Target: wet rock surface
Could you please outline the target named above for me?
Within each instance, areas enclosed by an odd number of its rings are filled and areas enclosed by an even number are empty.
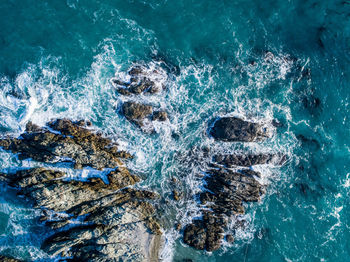
[[[241,119],[236,117],[223,117],[215,120],[212,127],[210,128],[209,133],[214,139],[229,142],[252,142],[261,140],[267,136],[266,132],[260,124],[247,121]]]
[[[41,128],[30,123],[27,124],[26,131],[18,138],[6,138],[0,140],[0,146],[5,149],[18,154],[20,159],[24,159],[31,158],[36,161],[52,163],[65,161],[74,163],[76,168],[81,168],[88,166],[98,169],[107,168],[113,168],[122,165],[121,158],[131,158],[131,155],[126,152],[118,151],[117,145],[107,138],[101,136],[86,128],[87,124],[83,121],[74,122],[67,119],[58,119],[48,123],[48,128]]]
[[[152,121],[160,121],[162,122],[167,120],[168,119],[168,115],[167,112],[163,111],[155,111],[152,116]]]
[[[256,202],[260,200],[266,189],[259,181],[261,174],[250,168],[256,165],[270,164],[277,165],[282,165],[286,160],[286,156],[279,154],[242,154],[216,154],[212,157],[212,161],[208,163],[203,171],[203,180],[202,190],[196,197],[200,203],[202,217],[193,218],[192,222],[186,225],[183,232],[183,239],[185,243],[194,248],[202,250],[214,251],[220,248],[222,242],[225,240],[231,244],[234,240],[234,235],[224,235],[228,228],[228,220],[245,213],[244,203],[251,202]],[[250,142],[257,141],[265,137],[261,130],[259,125],[251,122],[247,122],[237,118],[221,118],[214,123],[210,133],[213,137],[218,140],[234,142]],[[202,154],[209,155],[208,149],[205,149]]]
[[[110,140],[102,137],[85,128],[86,122],[74,122],[64,119],[48,123],[49,128],[40,128],[32,124],[27,125],[27,133],[22,134],[19,139],[9,138],[0,141],[1,145],[6,149],[18,153],[26,158],[30,156],[34,159],[48,163],[53,162],[53,157],[70,157],[81,165],[99,168],[113,168],[106,176],[106,181],[98,177],[88,179],[84,181],[67,180],[65,172],[46,168],[34,168],[18,171],[12,174],[0,174],[1,181],[18,190],[18,194],[24,196],[36,209],[41,210],[41,220],[52,230],[52,234],[42,244],[42,249],[52,257],[60,256],[71,261],[119,261],[124,259],[134,261],[158,261],[158,253],[160,248],[162,231],[157,219],[157,212],[152,203],[158,200],[158,195],[153,192],[131,188],[142,179],[127,170],[120,158],[130,158],[129,153],[117,151],[116,145]],[[85,154],[83,159],[80,154]]]
[[[161,73],[159,69],[151,69],[146,66],[142,65],[135,65],[129,69],[128,74],[130,77],[130,81],[124,81],[114,77],[111,81],[112,83],[120,94],[129,96],[130,95],[138,95],[143,93],[146,94],[154,94],[160,92],[165,87],[159,84],[154,77],[154,75],[156,79],[158,74],[160,76]]]
[[[142,64],[135,64],[131,67],[129,69],[127,73],[129,79],[128,81],[124,81],[118,78],[112,78],[111,81],[113,85],[117,90],[120,95],[125,96],[133,95],[134,99],[139,99],[142,94],[148,94],[147,98],[156,94],[165,89],[165,81],[168,77],[167,72],[161,65],[166,65],[163,63],[154,67],[146,66]],[[127,101],[123,102],[120,112],[126,119],[140,127],[143,132],[150,133],[154,133],[154,128],[153,121],[163,122],[169,119],[167,111],[161,109],[157,106],[151,105],[152,104],[146,101],[144,96],[142,102],[136,101]]]
[[[3,262],[21,262],[21,260],[17,260],[17,259],[11,257],[5,256],[0,255],[0,261]]]
[[[209,169],[203,179],[205,191],[201,192],[198,197],[200,203],[211,211],[202,210],[203,216],[186,226],[184,230],[184,242],[189,245],[197,249],[204,249],[208,251],[214,251],[220,248],[224,235],[222,234],[226,231],[228,224],[228,218],[235,215],[244,214],[245,210],[243,204],[245,202],[255,202],[260,200],[261,195],[265,192],[265,188],[256,180],[254,176],[239,172],[233,171],[225,168],[219,169]]]
[[[203,211],[203,216],[201,219],[195,220],[190,224],[185,227],[184,232],[184,242],[189,245],[197,249],[203,250],[212,251],[219,249],[221,245],[221,241],[223,238],[224,229],[227,225],[227,221],[223,217],[217,216],[212,212]]]
[[[226,155],[214,155],[213,159],[215,163],[217,163],[223,165],[227,167],[232,167],[236,166],[249,167],[254,165],[271,164],[283,164],[286,160],[286,156],[273,154],[245,154],[247,155],[241,154],[228,154]]]
[[[149,105],[140,104],[135,102],[125,102],[122,106],[122,111],[125,117],[130,121],[141,127],[144,126],[144,122],[146,118],[151,116],[153,111],[153,107]]]
[[[164,111],[152,111],[154,110],[153,106],[149,105],[147,105],[129,101],[122,104],[122,112],[124,115],[126,119],[140,127],[143,131],[147,132],[153,132],[153,127],[151,123],[151,121],[158,121],[163,122],[167,120],[168,116],[166,112]]]

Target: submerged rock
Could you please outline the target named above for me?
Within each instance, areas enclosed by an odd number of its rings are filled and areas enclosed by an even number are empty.
[[[234,241],[234,237],[233,236],[229,234],[230,235],[226,235],[226,237],[225,237],[227,242],[229,243],[233,243]]]
[[[76,122],[66,119],[58,119],[48,123],[49,128],[40,128],[30,123],[27,124],[26,132],[22,134],[19,138],[6,138],[0,140],[0,146],[7,150],[17,153],[20,159],[24,159],[31,158],[37,161],[51,163],[65,161],[73,162],[76,168],[81,168],[85,166],[90,166],[97,169],[108,168],[114,168],[123,164],[120,158],[131,158],[131,155],[122,151],[118,151],[117,145],[107,138],[105,138],[82,126],[83,121]]]
[[[261,125],[256,123],[250,122],[234,117],[224,117],[216,120],[213,125],[209,132],[214,139],[229,142],[252,142],[261,140],[267,136],[266,131]]]

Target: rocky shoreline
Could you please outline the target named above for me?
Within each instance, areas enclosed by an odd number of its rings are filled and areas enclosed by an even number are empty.
[[[52,233],[43,242],[40,248],[52,258],[59,257],[68,261],[119,261],[123,259],[134,261],[159,261],[159,254],[163,244],[162,231],[159,215],[155,206],[161,202],[166,204],[168,200],[160,201],[159,195],[154,192],[137,189],[136,185],[142,180],[139,176],[130,172],[124,163],[133,156],[125,151],[120,151],[117,144],[94,130],[90,121],[74,121],[67,119],[57,119],[49,122],[44,128],[28,122],[24,133],[17,138],[7,137],[0,140],[0,147],[17,155],[19,159],[29,159],[49,165],[51,167],[39,167],[18,171],[14,173],[0,173],[0,181],[18,190],[18,194],[24,197],[32,207],[40,211],[40,221],[46,225]],[[248,202],[258,202],[265,193],[267,187],[259,182],[261,174],[252,168],[257,165],[282,165],[286,160],[285,155],[256,153],[256,154],[234,153],[230,154],[213,154],[210,161],[202,171],[202,189],[200,193],[191,197],[199,202],[200,215],[183,227],[178,222],[174,225],[183,235],[183,242],[196,249],[210,251],[218,250],[224,241],[230,243],[234,242],[234,235],[226,234],[229,223],[234,217],[245,213],[244,204]],[[128,80],[113,78],[111,82],[118,93],[127,100],[122,103],[119,113],[143,131],[150,134],[154,132],[154,121],[163,122],[170,121],[167,111],[137,99],[144,96],[148,97],[159,94],[166,88],[155,80],[162,69],[152,69],[143,65],[133,65],[127,72]],[[263,125],[234,117],[218,117],[208,123],[209,127],[206,134],[217,142],[234,143],[258,143],[270,136],[270,130]],[[54,166],[59,163],[77,169],[89,168],[109,173],[103,178],[99,177],[90,177],[84,181],[68,180],[65,172]],[[178,186],[173,186],[171,198],[175,201],[183,200],[184,194],[178,190]],[[4,257],[3,261],[17,261]],[[177,185],[176,177],[170,184]],[[205,154],[210,156],[209,148]]]
[[[41,216],[40,220],[52,229],[53,234],[43,241],[41,248],[50,256],[66,258],[72,261],[115,261],[122,257],[135,261],[158,261],[162,231],[157,219],[157,213],[152,203],[159,198],[158,194],[148,191],[135,189],[132,186],[141,180],[137,175],[131,174],[122,161],[132,157],[127,152],[119,151],[116,144],[90,129],[91,124],[84,121],[73,122],[67,119],[58,119],[50,122],[44,129],[28,122],[26,130],[19,138],[7,138],[0,140],[0,145],[5,149],[17,154],[20,159],[30,158],[44,163],[71,162],[74,168],[92,167],[101,170],[107,168],[114,169],[107,174],[107,184],[100,178],[90,178],[86,181],[66,180],[64,172],[47,168],[34,168],[26,170],[20,170],[13,174],[0,174],[1,181],[18,190],[18,194],[23,196],[37,209],[41,210]]]

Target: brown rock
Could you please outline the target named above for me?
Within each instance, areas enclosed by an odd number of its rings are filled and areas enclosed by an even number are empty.
[[[146,117],[150,116],[152,114],[153,110],[152,106],[148,105],[145,105],[134,102],[125,102],[122,107],[122,110],[125,117],[130,121],[136,124],[141,127],[144,125],[144,121]]]
[[[0,140],[0,146],[15,153],[18,153],[20,159],[32,158],[37,161],[51,163],[60,162],[61,160],[74,162],[76,168],[81,168],[85,166],[90,166],[97,169],[108,168],[114,168],[123,165],[120,159],[121,157],[130,158],[130,154],[118,152],[117,147],[111,140],[98,135],[76,123],[66,119],[59,119],[48,123],[48,126],[57,132],[53,132],[45,128],[38,128],[34,125],[28,124],[27,133],[22,134],[20,138],[8,138]]]
[[[179,201],[181,198],[181,197],[177,191],[175,190],[173,190],[173,197],[175,201]]]
[[[23,260],[20,260],[7,256],[0,255],[0,261],[3,262],[20,262]]]
[[[168,119],[168,115],[167,112],[163,111],[155,111],[152,116],[152,120],[155,121],[166,121]]]
[[[226,241],[229,243],[233,243],[234,241],[234,237],[231,235],[226,235]]]
[[[176,223],[175,225],[175,229],[178,231],[180,231],[182,227],[183,226],[179,223]]]

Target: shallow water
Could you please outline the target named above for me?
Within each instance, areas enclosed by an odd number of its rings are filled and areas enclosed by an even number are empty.
[[[255,1],[152,1],[129,0],[125,1],[85,1],[81,0],[53,1],[6,0],[0,3],[0,129],[3,135],[18,135],[29,120],[41,125],[55,117],[68,117],[74,119],[88,119],[105,134],[114,138],[122,147],[134,154],[136,158],[127,165],[145,178],[139,187],[151,188],[170,200],[171,190],[167,182],[174,176],[182,182],[186,197],[179,203],[170,202],[164,209],[167,226],[167,243],[161,257],[168,261],[180,261],[185,258],[201,261],[347,261],[350,254],[349,207],[350,184],[349,97],[349,64],[350,6],[346,1],[285,1],[279,0]],[[281,168],[259,167],[264,175],[264,183],[269,184],[267,194],[260,203],[249,204],[244,219],[249,222],[246,230],[235,232],[236,242],[213,253],[193,250],[182,243],[180,235],[171,228],[175,221],[188,222],[198,211],[191,195],[199,190],[199,181],[196,175],[198,167],[194,164],[189,168],[190,149],[208,147],[214,152],[233,152],[241,150],[252,152],[281,152],[289,155],[289,161]],[[170,67],[169,73],[161,75],[161,79],[166,85],[166,90],[153,97],[143,96],[131,99],[147,101],[168,111],[171,121],[156,126],[156,135],[145,134],[118,114],[118,108],[125,97],[119,96],[109,81],[114,76],[125,77],[125,72],[132,63],[142,62],[155,67],[160,59]],[[35,212],[22,203],[9,188],[2,187],[0,199],[0,252],[21,258],[41,260],[48,258],[39,251],[40,241],[47,232],[34,220]],[[207,136],[208,120],[218,116],[233,115],[261,122],[271,127],[271,119],[276,119],[284,125],[273,129],[272,137],[261,143],[236,144],[215,142]],[[3,171],[39,165],[30,161],[21,161],[11,154],[0,150],[0,166]],[[92,174],[88,170],[71,174],[80,178]],[[194,155],[200,159],[200,152],[192,150]]]

